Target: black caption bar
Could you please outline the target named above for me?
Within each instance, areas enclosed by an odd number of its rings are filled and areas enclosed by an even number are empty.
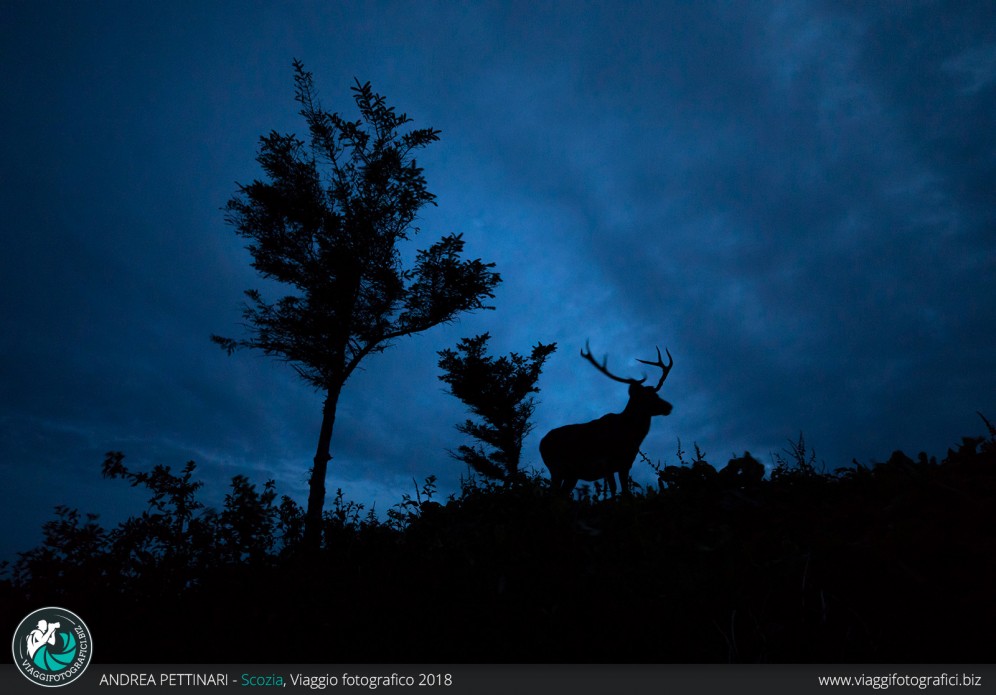
[[[549,695],[568,691],[571,695],[654,695],[764,692],[769,695],[819,693],[873,693],[890,691],[894,694],[939,693],[982,695],[996,688],[996,665],[494,665],[91,665],[80,679],[64,687],[67,695],[150,693],[239,693],[243,695],[285,695],[308,692],[338,695],[368,693],[391,695]],[[25,679],[12,665],[0,667],[0,692],[12,695],[52,692]]]

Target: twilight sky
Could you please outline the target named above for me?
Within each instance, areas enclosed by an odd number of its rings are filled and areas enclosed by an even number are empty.
[[[535,431],[525,444],[524,464],[544,470],[536,446],[547,429],[623,409],[626,388],[604,378],[577,356],[586,339],[618,374],[640,376],[656,345],[669,348],[676,363],[662,394],[676,406],[671,417],[656,419],[643,448],[653,459],[674,464],[678,436],[687,450],[697,441],[715,464],[748,450],[766,464],[802,431],[827,468],[886,459],[894,449],[937,454],[984,429],[976,410],[996,420],[996,7],[990,2],[819,3],[93,2],[15,2],[0,5],[0,182],[0,289],[5,303],[0,315],[0,560],[35,544],[56,503],[100,513],[108,525],[143,509],[143,495],[99,474],[104,451],[121,449],[135,468],[197,461],[206,501],[219,505],[231,476],[242,472],[304,503],[322,401],[285,365],[244,350],[229,358],[208,340],[212,333],[238,336],[243,289],[263,287],[221,209],[240,183],[261,176],[255,157],[259,136],[272,130],[305,134],[293,97],[291,61],[299,57],[314,74],[324,107],[355,117],[349,89],[354,77],[371,84],[418,126],[442,129],[442,138],[419,158],[439,205],[421,215],[418,249],[449,232],[464,232],[468,256],[495,262],[504,279],[491,311],[402,341],[350,378],[340,403],[327,488],[384,511],[431,473],[448,494],[467,471],[445,453],[465,441],[453,427],[466,413],[438,379],[436,352],[487,329],[494,350],[525,352],[538,341],[559,343],[541,379]],[[636,480],[651,481],[650,468],[637,463]]]

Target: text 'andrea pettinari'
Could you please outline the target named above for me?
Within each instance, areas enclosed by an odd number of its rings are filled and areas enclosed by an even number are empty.
[[[228,686],[231,678],[225,673],[129,673],[102,673],[99,682],[99,686]]]

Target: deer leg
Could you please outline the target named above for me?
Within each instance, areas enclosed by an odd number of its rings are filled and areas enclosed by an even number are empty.
[[[565,478],[562,487],[562,491],[566,496],[570,497],[572,493],[578,482],[578,478]]]
[[[622,495],[629,497],[630,493],[629,478],[627,470],[619,470],[618,473],[620,481]]]
[[[608,488],[613,498],[616,495],[617,487],[616,488],[615,473],[611,473],[603,479]]]

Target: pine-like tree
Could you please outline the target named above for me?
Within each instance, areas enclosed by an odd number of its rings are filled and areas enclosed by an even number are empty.
[[[518,472],[523,440],[533,427],[530,421],[536,404],[531,394],[540,391],[536,384],[545,361],[556,349],[556,344],[537,343],[528,358],[514,352],[495,358],[487,354],[490,333],[485,333],[472,338],[464,338],[455,350],[446,349],[439,352],[439,366],[444,372],[439,378],[449,386],[449,392],[461,400],[480,421],[476,422],[469,419],[456,426],[457,430],[479,441],[474,446],[462,445],[452,455],[487,477],[506,480]]]
[[[288,285],[288,295],[269,303],[258,290],[247,290],[243,315],[250,337],[242,339],[211,337],[230,354],[239,347],[254,348],[290,363],[300,377],[324,394],[323,417],[311,477],[305,525],[305,544],[313,548],[320,546],[326,477],[337,404],[344,384],[365,356],[385,350],[394,340],[452,320],[460,312],[490,308],[485,303],[500,280],[493,263],[461,259],[464,243],[459,234],[448,235],[417,254],[412,267],[404,268],[398,246],[419,231],[413,224],[421,207],[436,203],[413,153],[438,139],[439,131],[429,128],[403,130],[412,120],[386,104],[385,98],[357,80],[351,91],[362,118],[352,121],[321,109],[311,74],[294,61],[296,97],[309,130],[308,143],[293,135],[274,132],[262,137],[257,159],[267,177],[242,186],[226,206],[226,219],[248,243],[255,269],[264,277]]]

